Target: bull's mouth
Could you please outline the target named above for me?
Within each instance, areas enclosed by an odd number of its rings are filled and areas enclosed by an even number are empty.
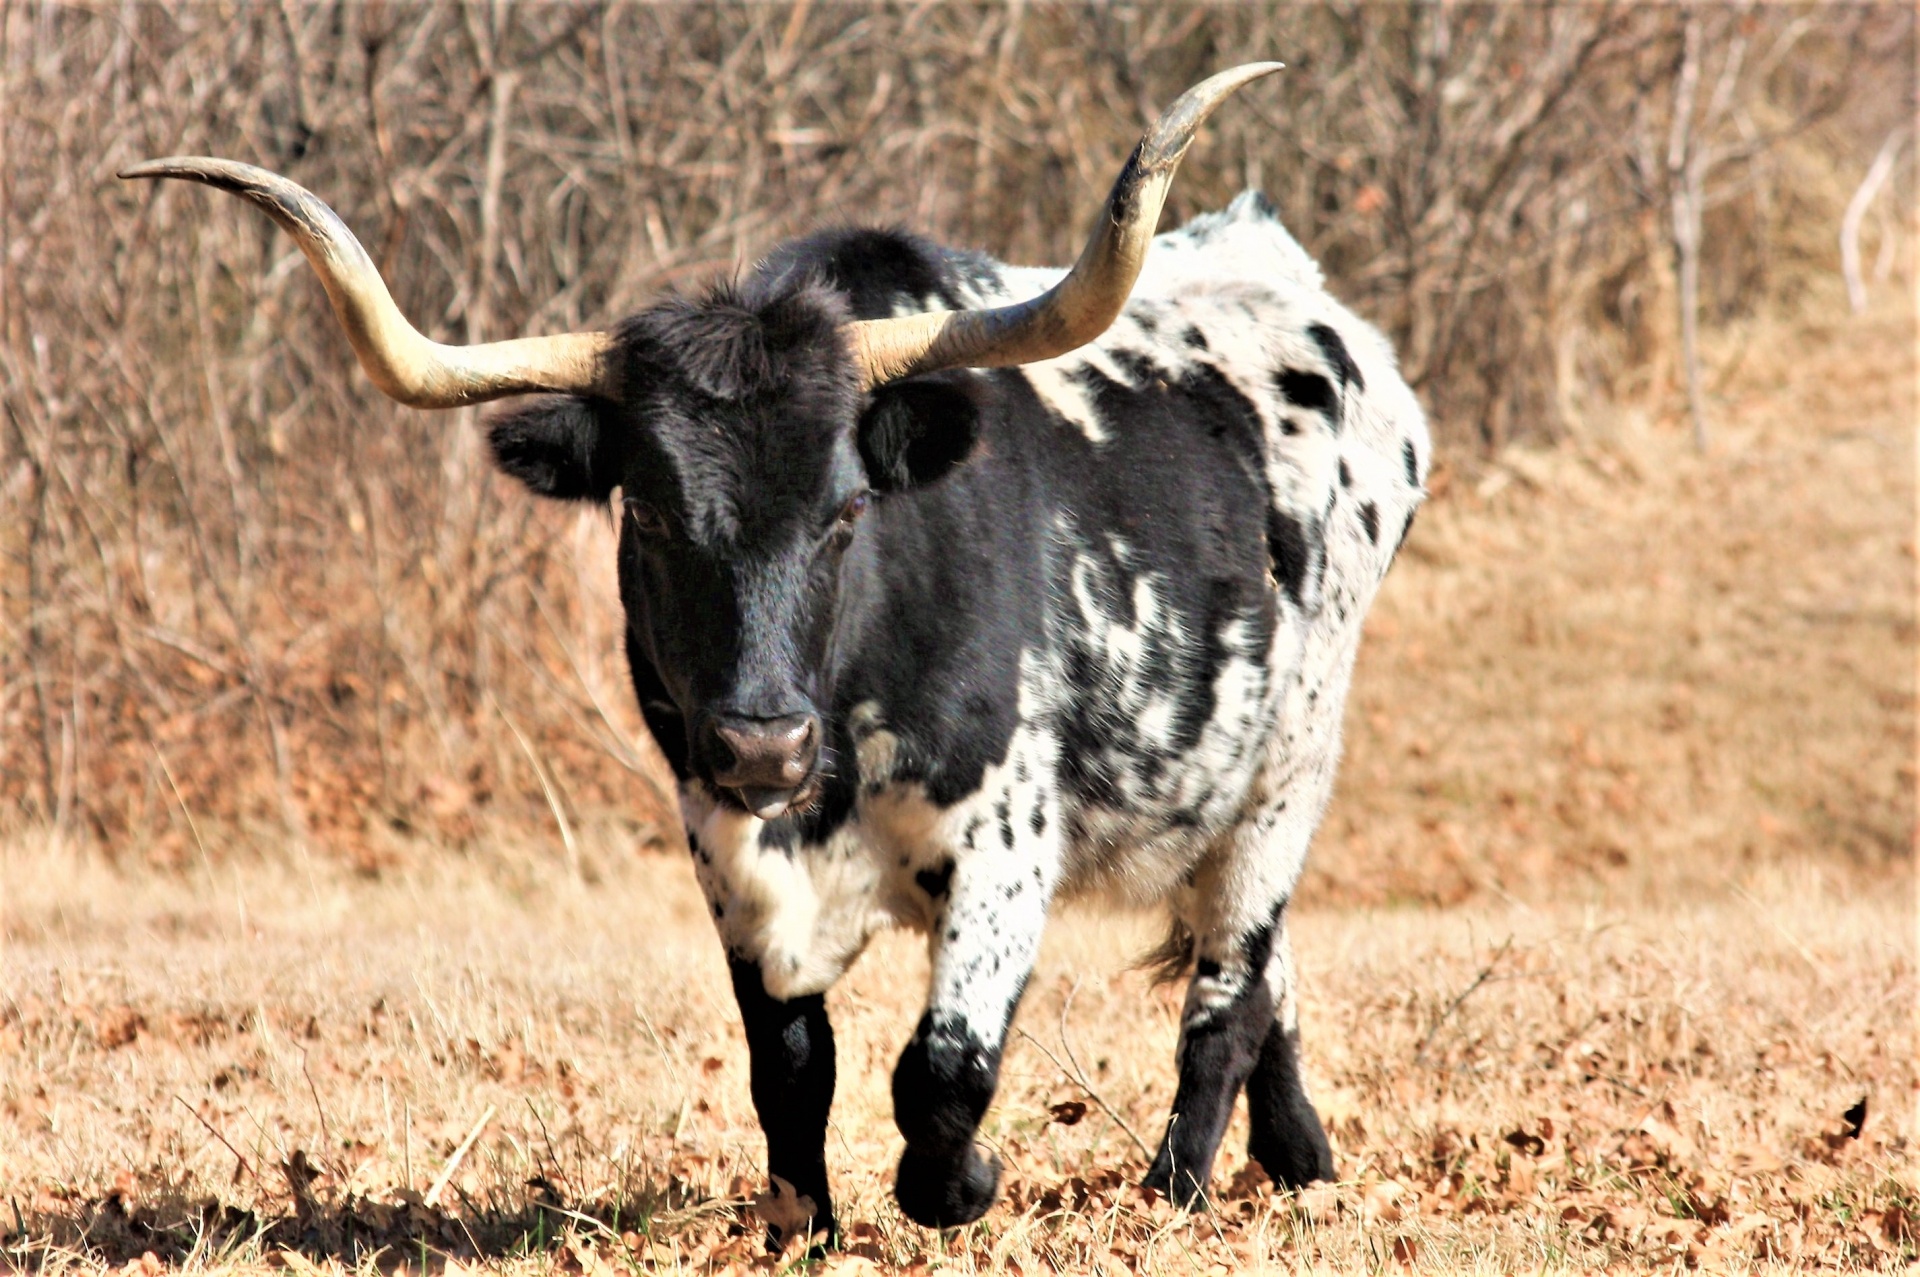
[[[720,791],[752,815],[764,821],[770,821],[789,814],[796,814],[809,808],[818,796],[819,786],[818,777],[810,777],[799,786],[788,788],[775,788],[751,786],[720,787]]]

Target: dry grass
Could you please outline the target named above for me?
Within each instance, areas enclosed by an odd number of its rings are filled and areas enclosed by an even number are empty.
[[[1592,407],[1580,438],[1559,453],[1510,455],[1426,515],[1376,614],[1351,717],[1350,766],[1297,920],[1310,1081],[1331,1124],[1343,1183],[1291,1200],[1242,1175],[1239,1126],[1220,1166],[1221,1209],[1189,1218],[1128,1188],[1145,1164],[1119,1122],[1152,1141],[1171,1093],[1176,1000],[1127,968],[1152,928],[1069,915],[1051,933],[984,1134],[1009,1164],[1003,1203],[979,1225],[943,1238],[902,1222],[886,1194],[896,1147],[886,1081],[922,998],[925,959],[913,937],[886,936],[832,995],[842,1076],[829,1152],[852,1247],[840,1266],[1193,1273],[1240,1267],[1509,1271],[1890,1269],[1916,1261],[1913,807],[1913,325],[1904,306],[1842,322],[1828,297],[1798,324],[1735,331],[1716,354],[1719,451],[1693,457],[1677,426]],[[763,1262],[743,1202],[761,1183],[745,1056],[718,951],[683,864],[604,832],[583,834],[574,857],[478,842],[459,855],[417,845],[377,880],[272,850],[135,870],[30,837],[0,851],[0,1265],[56,1269],[181,1261],[195,1267],[494,1263],[512,1270],[704,1270]],[[420,1200],[479,1119],[494,1113],[436,1206]],[[1865,1096],[1865,1129],[1847,1139],[1842,1114]],[[1090,1106],[1072,1126],[1053,1118],[1071,1100]]]
[[[1217,1272],[1219,1264],[1371,1270],[1398,1255],[1443,1270],[1666,1268],[1677,1262],[1875,1267],[1913,1259],[1914,961],[1910,900],[1819,867],[1750,870],[1716,899],[1659,904],[1624,893],[1541,907],[1307,911],[1299,922],[1312,1079],[1333,1132],[1343,1183],[1292,1202],[1242,1174],[1238,1123],[1220,1169],[1227,1196],[1214,1216],[1183,1217],[1131,1190],[1145,1157],[1054,1060],[1076,1059],[1100,1099],[1150,1141],[1170,1099],[1178,1001],[1126,967],[1153,931],[1072,914],[1053,931],[983,1135],[1007,1160],[1006,1199],[983,1223],[944,1239],[901,1220],[887,1193],[896,1146],[886,1080],[922,997],[925,955],[911,936],[885,937],[831,996],[842,1076],[829,1149],[856,1258],[957,1270]],[[478,1256],[528,1270],[586,1262],[691,1271],[754,1260],[759,1250],[742,1201],[760,1186],[760,1142],[746,1088],[746,1057],[718,951],[681,863],[660,857],[618,862],[592,885],[504,859],[425,867],[379,886],[282,864],[217,874],[213,881],[129,880],[37,849],[16,848],[7,866],[9,939],[0,1040],[0,1198],[26,1225],[8,1257],[26,1266],[119,1263],[149,1252],[198,1267],[253,1263],[285,1246],[349,1265]],[[444,1211],[415,1205],[480,1116],[497,1114],[454,1177]],[[1840,1116],[1864,1095],[1870,1107],[1861,1139],[1840,1138]],[[1049,1109],[1075,1099],[1093,1106],[1077,1125],[1058,1125]],[[293,1192],[302,1154],[320,1176]]]

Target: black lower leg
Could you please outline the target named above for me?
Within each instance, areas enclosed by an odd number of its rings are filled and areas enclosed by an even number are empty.
[[[896,1198],[907,1217],[927,1227],[953,1228],[979,1219],[993,1203],[1001,1169],[997,1158],[983,1158],[973,1139],[995,1091],[1001,1051],[984,1043],[963,1023],[943,1024],[925,1016],[895,1069],[893,1087],[896,1122],[907,1143],[896,1181]]]
[[[1272,1002],[1263,982],[1256,978],[1246,990],[1215,1012],[1194,1019],[1184,1027],[1179,1062],[1179,1081],[1168,1128],[1144,1185],[1167,1193],[1177,1204],[1189,1208],[1203,1204],[1213,1162],[1239,1092],[1255,1068],[1263,1028],[1272,1021]]]
[[[735,960],[729,964],[750,1052],[750,1091],[767,1141],[769,1174],[786,1180],[798,1194],[811,1199],[815,1207],[811,1231],[833,1233],[834,1221],[824,1156],[825,1133],[835,1084],[834,1041],[822,994],[781,1001],[766,993],[757,964]],[[770,1225],[768,1244],[777,1249],[790,1239]]]
[[[1276,1183],[1295,1189],[1317,1180],[1333,1180],[1334,1172],[1331,1150],[1319,1116],[1304,1091],[1300,1074],[1298,1032],[1284,1027],[1276,1020],[1269,1024],[1255,1067],[1247,1082],[1250,1122],[1249,1153]]]

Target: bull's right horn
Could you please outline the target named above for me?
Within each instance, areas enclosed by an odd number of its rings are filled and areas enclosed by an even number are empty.
[[[288,179],[253,165],[205,157],[175,157],[141,163],[119,173],[120,178],[183,178],[235,193],[258,205],[291,234],[319,276],[364,371],[385,394],[419,408],[447,408],[539,391],[585,394],[609,391],[611,372],[606,361],[612,338],[604,332],[573,333],[461,346],[442,345],[423,336],[401,314],[368,254],[338,216],[314,195]]]
[[[1198,127],[1222,101],[1241,86],[1283,68],[1283,63],[1252,63],[1213,75],[1181,95],[1159,118],[1136,147],[1116,181],[1097,225],[1071,272],[1051,289],[1032,300],[985,310],[925,313],[848,323],[847,339],[868,388],[909,375],[953,367],[1009,366],[1057,357],[1097,338],[1118,317],[1139,274],[1172,178]]]

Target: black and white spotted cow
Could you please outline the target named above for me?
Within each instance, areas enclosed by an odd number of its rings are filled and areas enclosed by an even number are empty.
[[[1199,115],[1261,67],[1210,80],[1178,103],[1128,163],[1088,252],[1072,273],[1009,266],[892,231],[835,230],[785,245],[737,282],[644,310],[611,332],[419,353],[349,261],[358,247],[322,204],[283,179],[215,161],[163,161],[136,174],[188,176],[249,194],[302,238],[376,381],[407,402],[447,404],[542,388],[573,392],[533,400],[490,424],[497,463],[544,497],[620,503],[620,576],[633,678],[647,722],[677,775],[694,866],[727,952],[751,1053],[751,1089],[768,1141],[768,1171],[811,1202],[815,1228],[834,1224],[823,1145],[836,1070],[824,994],[882,927],[924,929],[933,959],[925,1011],[894,1072],[900,1208],[924,1225],[959,1226],[989,1209],[1000,1170],[974,1143],[1052,903],[1081,895],[1167,908],[1190,966],[1172,1118],[1146,1183],[1198,1203],[1238,1092],[1248,1092],[1252,1157],[1288,1186],[1331,1175],[1328,1140],[1302,1086],[1286,908],[1334,780],[1345,697],[1365,612],[1420,502],[1430,446],[1422,415],[1382,337],[1328,294],[1319,271],[1257,192],[1153,239],[1160,196]]]

